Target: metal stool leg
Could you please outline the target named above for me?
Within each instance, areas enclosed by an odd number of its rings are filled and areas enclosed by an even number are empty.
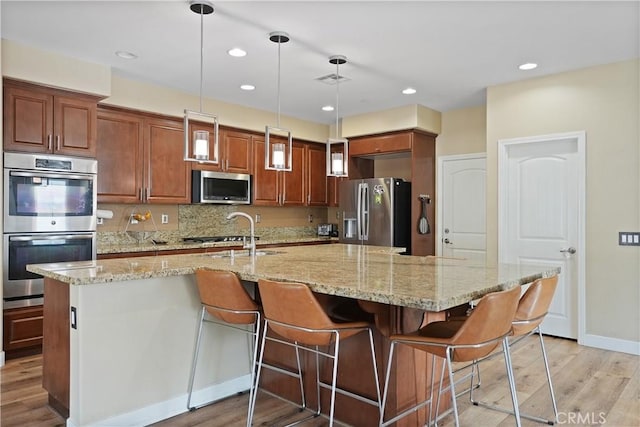
[[[509,345],[507,336],[505,337],[502,343],[506,369],[508,378],[512,401],[515,419],[516,419],[516,426],[519,427],[521,426],[521,422],[518,403],[514,376],[512,368]]]
[[[543,337],[539,326],[537,330],[544,362],[545,368],[548,384],[553,410],[554,415],[553,422],[558,422],[558,414],[556,402],[553,388],[547,356],[546,349],[545,349]],[[549,420],[545,420],[550,424],[551,424]]]
[[[189,381],[188,392],[187,407],[190,412],[196,409],[195,407],[191,407],[191,400],[193,388],[197,362],[200,347],[202,331],[205,314],[205,308],[203,305],[201,312],[200,321],[197,330],[197,336],[193,359],[192,364],[191,372]]]
[[[258,315],[256,322],[253,326],[253,331],[254,339],[252,343],[252,348],[251,375],[251,380],[249,398],[249,402],[247,416],[247,427],[251,427],[252,418],[253,412],[253,407],[255,403],[257,387],[256,379],[257,375],[256,370],[257,368],[256,363],[257,359],[258,345],[260,337],[260,319]]]

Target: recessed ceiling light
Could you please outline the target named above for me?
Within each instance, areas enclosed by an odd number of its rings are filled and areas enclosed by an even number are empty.
[[[334,111],[334,107],[330,105],[325,105],[327,106],[323,106],[322,109],[324,111],[331,112],[329,111]]]
[[[115,54],[119,57],[125,59],[135,59],[139,56],[131,52],[125,51],[116,51]]]
[[[239,87],[243,90],[247,91],[251,91],[255,89],[255,86],[253,85],[247,84],[243,84]]]
[[[521,64],[518,68],[521,70],[532,70],[536,68],[537,68],[538,64],[534,63],[523,63],[525,64]]]
[[[403,94],[408,95],[415,94],[417,92],[416,89],[409,87],[402,91]]]
[[[230,56],[237,57],[243,57],[247,55],[247,52],[239,48],[233,48],[227,51]]]

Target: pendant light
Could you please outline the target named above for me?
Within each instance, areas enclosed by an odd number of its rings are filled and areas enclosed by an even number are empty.
[[[334,55],[329,58],[329,62],[336,65],[336,104],[335,109],[336,113],[335,132],[336,138],[328,138],[326,145],[326,176],[342,177],[348,176],[348,139],[340,138],[339,125],[339,83],[341,77],[339,73],[339,66],[347,62],[347,58],[342,55]]]
[[[208,15],[214,12],[213,5],[205,0],[199,0],[190,2],[190,9],[195,13],[200,14],[200,66],[199,111],[184,109],[184,160],[212,164],[218,164],[218,123],[217,116],[202,112],[203,61],[204,52],[203,37],[203,21],[204,15]],[[198,123],[194,123],[190,120],[197,120],[213,126],[213,134],[211,138],[210,132]],[[191,136],[193,136],[193,141],[192,145],[190,144]],[[213,149],[209,146],[213,142]]]
[[[289,130],[280,127],[280,48],[282,43],[287,43],[290,39],[288,34],[284,32],[273,32],[269,34],[269,40],[278,44],[277,99],[277,123],[275,127],[267,125],[265,129],[265,169],[269,170],[292,171],[292,136]]]

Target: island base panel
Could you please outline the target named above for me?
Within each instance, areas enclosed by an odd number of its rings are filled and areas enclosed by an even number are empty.
[[[45,297],[43,311],[43,388],[48,391],[50,406],[66,419],[69,415],[70,390],[69,386],[70,368],[70,350],[69,285],[51,278],[44,278],[44,291]]]

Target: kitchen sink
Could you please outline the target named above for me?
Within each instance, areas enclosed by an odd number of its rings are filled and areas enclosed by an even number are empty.
[[[244,257],[248,257],[252,254],[247,250],[231,250],[227,251],[211,253],[207,253],[203,255],[208,257],[215,258],[227,258]],[[270,250],[256,250],[255,256],[260,256],[280,254],[282,252]]]

